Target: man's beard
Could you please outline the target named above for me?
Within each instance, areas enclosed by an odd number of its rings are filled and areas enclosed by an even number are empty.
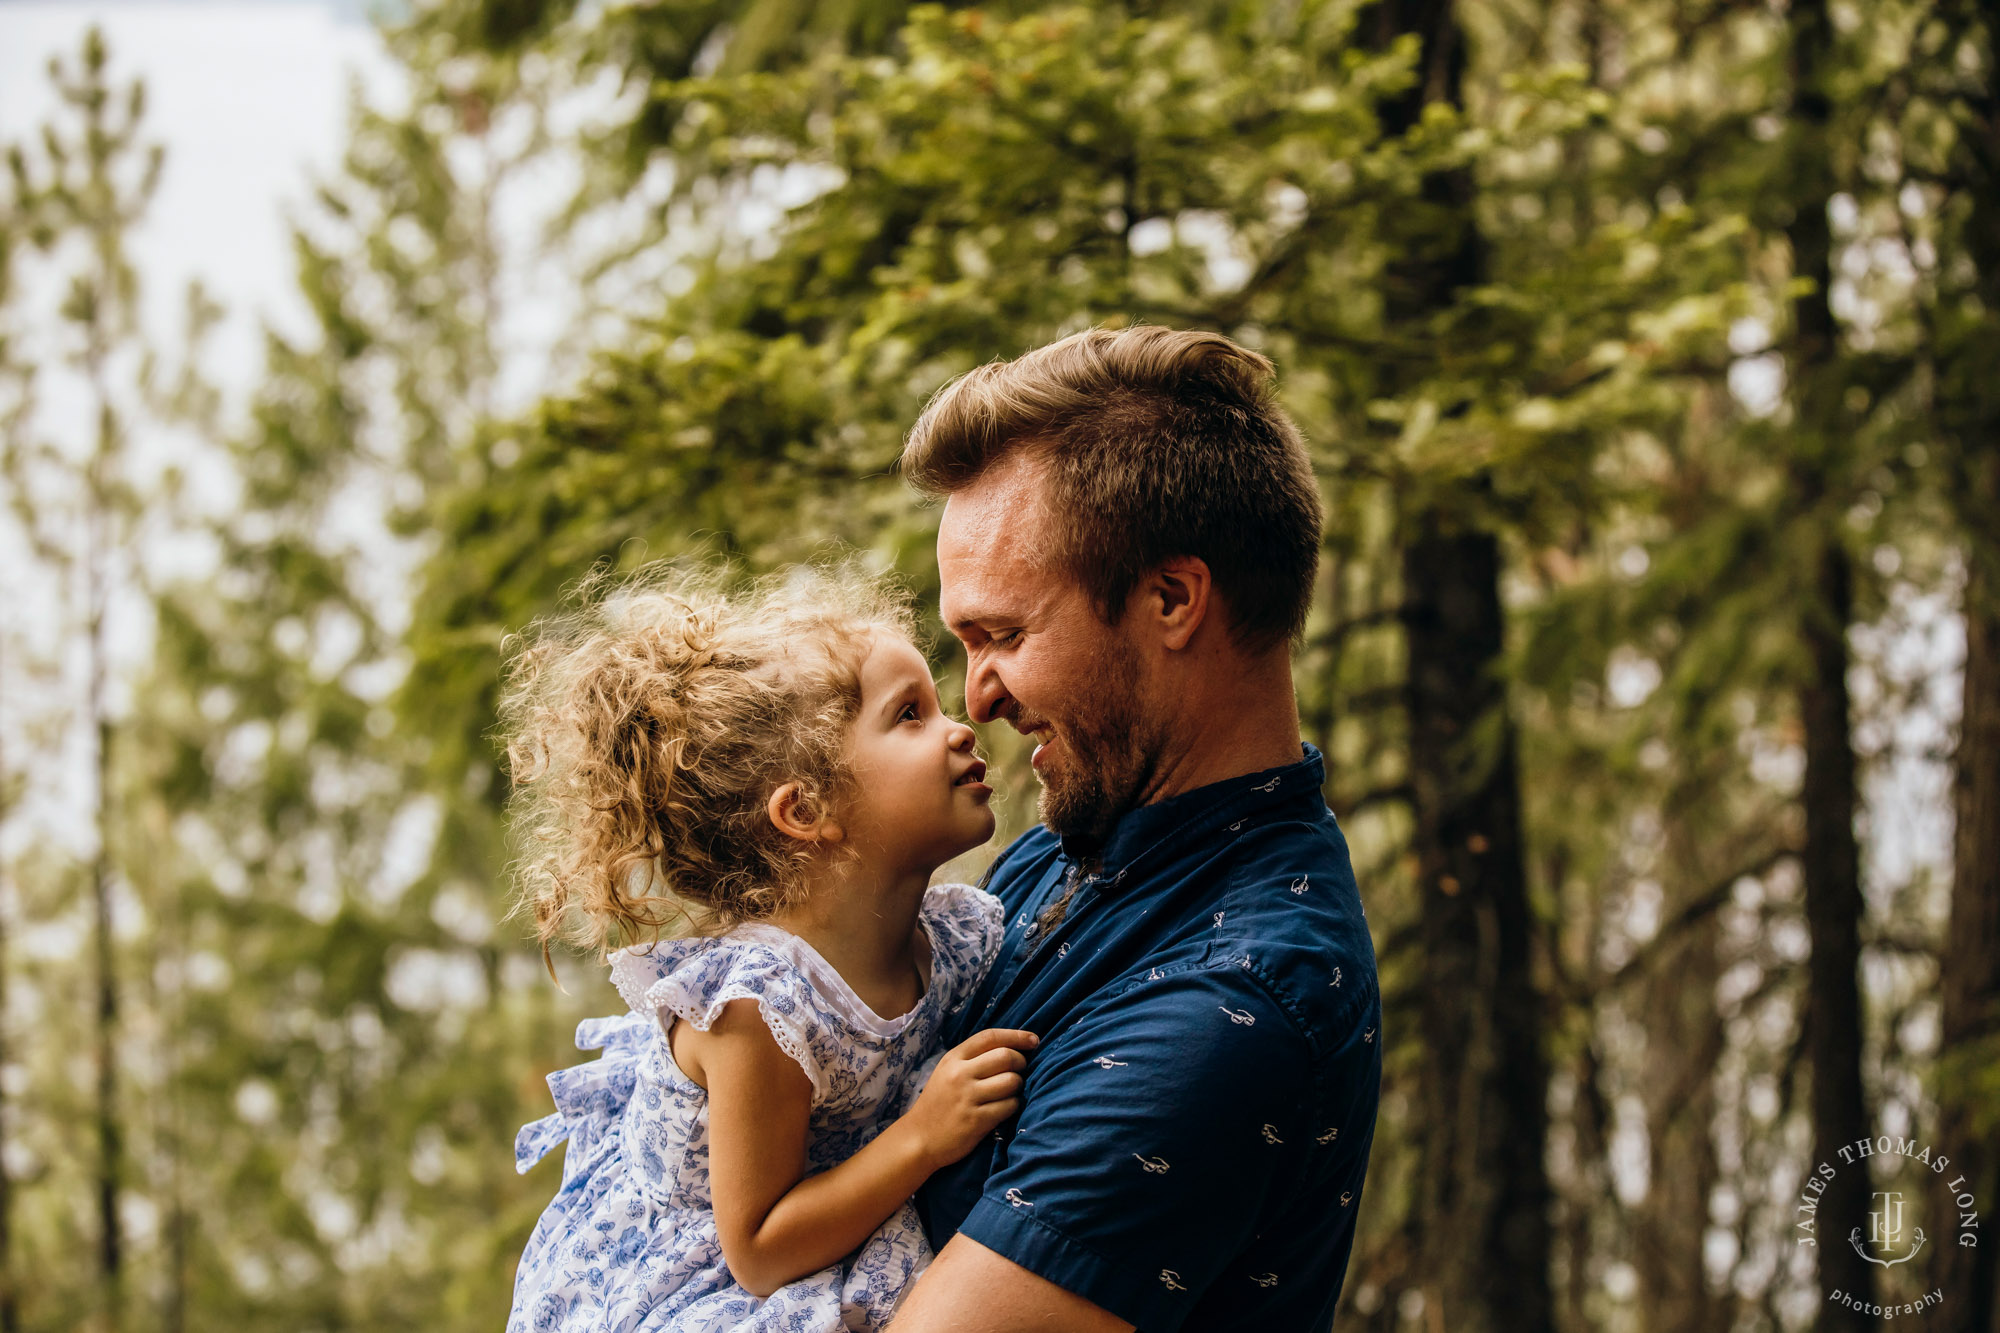
[[[1051,752],[1041,774],[1042,786],[1038,812],[1041,822],[1060,837],[1094,848],[1104,840],[1120,817],[1132,808],[1149,775],[1156,750],[1140,705],[1138,656],[1116,639],[1086,678],[1095,683],[1090,697],[1076,699],[1065,713],[1050,713],[1047,719],[1064,742],[1059,752]]]

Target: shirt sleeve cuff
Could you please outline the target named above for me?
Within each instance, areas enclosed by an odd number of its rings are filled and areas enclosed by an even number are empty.
[[[1041,1277],[1149,1333],[1171,1333],[1186,1320],[1194,1294],[1179,1286],[1179,1276],[1166,1269],[1159,1273],[1137,1272],[1130,1263],[1115,1264],[1035,1217],[1029,1208],[1016,1208],[1000,1198],[981,1197],[959,1227],[958,1232]]]

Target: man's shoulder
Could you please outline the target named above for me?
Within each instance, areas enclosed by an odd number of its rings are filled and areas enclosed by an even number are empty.
[[[1365,912],[1345,837],[1329,811],[1316,818],[1299,815],[1249,823],[1235,837],[1222,864],[1223,880],[1221,895],[1226,906],[1257,909],[1253,915],[1267,925],[1278,924],[1281,936],[1298,931],[1321,947],[1351,946],[1367,941]]]
[[[1268,1056],[1300,1057],[1310,1054],[1310,1015],[1272,976],[1255,955],[1229,947],[1219,947],[1197,958],[1163,962],[1102,996],[1091,1027],[1136,1029],[1189,1053],[1217,1049],[1215,1037],[1226,1034],[1230,1048],[1256,1048]]]
[[[1238,829],[1229,830],[1239,874],[1247,871],[1277,874],[1295,866],[1295,873],[1313,873],[1354,885],[1354,876],[1346,838],[1332,812],[1320,804],[1316,811],[1297,808],[1272,812],[1263,817],[1246,819]]]
[[[1319,1056],[1342,1050],[1380,1025],[1380,1007],[1375,952],[1364,905],[1343,838],[1329,813],[1323,820],[1281,820],[1246,831],[1219,902],[1218,942],[1238,959],[1242,984],[1259,988],[1286,1011]]]

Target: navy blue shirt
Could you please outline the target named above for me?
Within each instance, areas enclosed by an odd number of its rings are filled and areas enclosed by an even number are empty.
[[[1317,1333],[1329,1326],[1351,1248],[1380,1093],[1381,1017],[1374,956],[1345,841],[1321,794],[1321,756],[1308,745],[1302,763],[1218,783],[1128,813],[1090,861],[1038,827],[1007,848],[987,882],[1009,913],[1000,953],[986,979],[948,1023],[949,1045],[987,1027],[1030,1029],[1042,1039],[1026,1070],[1023,1112],[963,1160],[933,1175],[918,1200],[934,1248],[958,1232],[1150,1333],[1185,1328]],[[1075,889],[1061,922],[1044,932],[1037,918],[1073,879]]]

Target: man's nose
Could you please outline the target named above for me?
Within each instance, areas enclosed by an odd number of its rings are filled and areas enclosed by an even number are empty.
[[[966,689],[966,703],[968,716],[974,723],[985,724],[995,720],[1008,697],[996,670],[984,659],[984,655],[976,652],[968,654],[968,671]]]

